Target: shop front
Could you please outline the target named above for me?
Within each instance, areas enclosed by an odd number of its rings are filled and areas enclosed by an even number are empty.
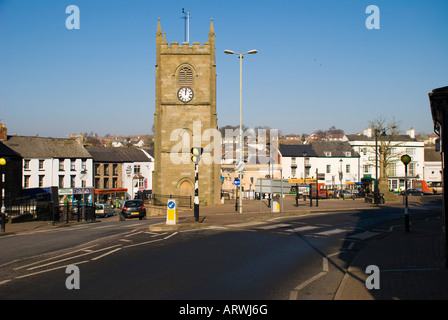
[[[121,203],[128,198],[126,198],[126,197],[128,189],[126,188],[115,188],[113,189],[96,189],[95,192],[95,202],[100,203],[109,203],[115,206],[117,206],[117,202]]]

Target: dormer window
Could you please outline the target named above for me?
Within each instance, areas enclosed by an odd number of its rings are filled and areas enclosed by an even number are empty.
[[[331,157],[332,154],[331,151],[324,151],[324,155],[327,157]]]

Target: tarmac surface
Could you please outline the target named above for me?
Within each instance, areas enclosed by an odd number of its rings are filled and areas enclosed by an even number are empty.
[[[440,202],[424,214],[412,215],[412,211],[422,206],[419,197],[410,197],[409,205],[410,221],[410,233],[405,233],[403,220],[393,220],[377,227],[388,231],[379,236],[366,240],[363,246],[348,268],[335,296],[335,300],[443,300],[448,299],[448,270],[446,263],[442,210]],[[299,206],[295,205],[295,200],[290,198],[283,201],[283,211],[271,213],[266,201],[252,200],[243,200],[243,213],[235,212],[235,200],[231,200],[222,205],[216,206],[200,206],[199,221],[195,221],[193,209],[180,210],[178,223],[174,225],[167,225],[163,223],[153,225],[149,228],[154,231],[161,230],[177,230],[230,224],[254,220],[263,220],[283,216],[297,216],[318,211],[328,212],[346,210],[357,210],[361,209],[376,210],[386,206],[405,209],[401,201],[380,205],[365,203],[363,199],[330,199],[320,200],[317,207],[314,200],[312,208],[309,201],[299,200]],[[65,223],[59,222],[54,225],[47,221],[33,221],[31,222],[7,223],[5,227],[6,232],[0,233],[0,241],[2,235],[16,234],[52,228],[69,227],[77,223]],[[371,265],[378,266],[379,276],[374,282],[379,288],[367,288],[366,282],[371,283],[374,275],[366,270]],[[99,223],[118,220],[117,215],[103,220]]]

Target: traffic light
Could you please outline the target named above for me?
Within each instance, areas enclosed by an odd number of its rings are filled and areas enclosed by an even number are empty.
[[[196,164],[199,164],[201,156],[201,155],[203,152],[203,148],[199,147],[193,147],[191,150],[192,157],[191,158],[192,162]]]

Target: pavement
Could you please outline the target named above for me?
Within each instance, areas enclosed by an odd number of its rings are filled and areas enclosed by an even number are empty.
[[[410,221],[410,233],[405,233],[403,219],[389,221],[375,228],[385,231],[377,236],[363,241],[362,247],[346,270],[345,275],[334,297],[335,300],[443,300],[448,299],[448,270],[446,263],[442,213],[440,201],[423,214],[412,215],[413,211],[422,205],[419,197],[410,197],[409,205]],[[314,212],[335,212],[343,210],[376,210],[385,206],[404,208],[402,202],[393,202],[381,205],[365,203],[363,199],[330,199],[320,200],[317,207],[314,200],[312,208],[309,201],[300,200],[297,207],[294,199],[288,198],[283,201],[283,212],[271,213],[265,200],[243,200],[243,213],[235,212],[235,200],[226,201],[224,205],[212,206],[200,206],[199,221],[195,221],[193,209],[180,210],[177,225],[155,224],[150,226],[150,230],[178,230],[217,226],[257,220],[264,220],[276,217],[305,215]],[[17,235],[26,233],[43,231],[55,228],[69,227],[80,223],[55,223],[44,221],[6,223],[6,232],[0,233],[0,237],[8,235]],[[118,217],[110,217],[93,223],[105,223],[118,220]],[[375,266],[380,273],[372,273],[365,269],[369,266]],[[164,216],[150,216],[149,219],[160,218]],[[371,288],[367,283],[376,285]]]

